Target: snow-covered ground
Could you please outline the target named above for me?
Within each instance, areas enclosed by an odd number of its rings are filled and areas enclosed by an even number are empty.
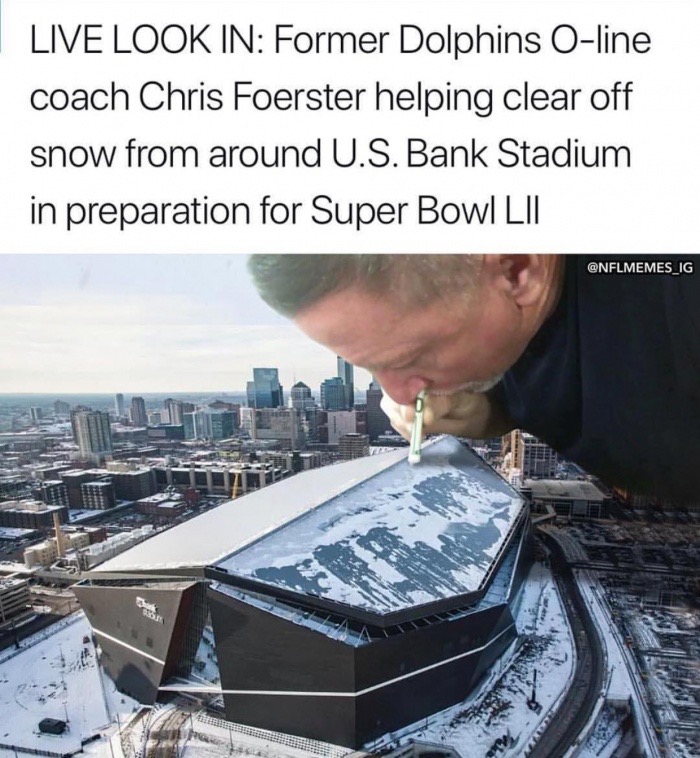
[[[611,699],[625,699],[632,696],[635,707],[635,711],[640,720],[637,724],[639,737],[648,755],[653,756],[660,755],[654,729],[644,702],[645,698],[632,656],[624,644],[622,637],[611,619],[603,591],[594,572],[576,571],[575,575],[580,589],[597,626],[606,653],[608,674],[607,697]]]
[[[673,728],[676,723],[687,726],[696,721],[696,660],[694,643],[697,633],[697,614],[669,609],[640,609],[634,601],[616,612],[618,621],[624,616],[627,634],[637,650],[650,651],[643,656],[646,670],[642,675],[635,658],[611,616],[605,594],[593,572],[577,572],[577,579],[597,623],[607,650],[608,666],[611,671],[607,695],[612,699],[632,698],[637,716],[636,729],[647,755],[660,757],[661,753],[655,730],[648,711],[648,704],[652,702],[662,723],[668,751],[678,758],[690,758],[697,754],[700,730],[688,731]],[[581,757],[597,754],[583,751]]]
[[[99,734],[115,732],[118,712],[123,722],[139,704],[117,692],[112,682],[100,672],[91,638],[91,629],[82,611],[24,641],[21,651],[4,650],[0,667],[0,711],[5,715],[0,721],[0,744],[62,753],[80,750],[81,741]],[[46,717],[69,721],[69,729],[61,736],[41,734],[38,729],[39,722]],[[93,755],[110,755],[109,745],[102,739],[84,748]],[[2,758],[16,755],[12,749],[0,749]],[[85,635],[91,642],[83,642]]]
[[[185,725],[180,753],[181,758],[219,758],[232,755],[251,755],[272,758],[339,758],[353,752],[349,749],[315,741],[291,737],[281,740],[277,739],[277,735],[258,729],[242,726],[231,730],[226,723],[200,714]]]
[[[550,571],[541,564],[535,564],[524,585],[521,603],[517,618],[517,626],[522,637],[493,668],[476,693],[466,701],[420,722],[415,728],[404,729],[397,735],[402,745],[410,740],[451,746],[466,758],[484,758],[497,739],[507,734],[516,741],[512,748],[499,756],[520,756],[533,735],[543,726],[551,710],[567,690],[575,664],[575,651],[569,625]],[[526,702],[531,697],[534,670],[537,670],[537,701],[543,706],[539,713],[530,709]]]
[[[622,725],[626,715],[622,709],[616,708],[606,703],[599,714],[594,727],[581,750],[576,753],[576,758],[612,758],[619,746],[623,737]]]

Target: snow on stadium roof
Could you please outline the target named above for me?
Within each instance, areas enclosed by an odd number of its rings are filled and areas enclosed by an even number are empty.
[[[222,560],[215,566],[234,576],[279,589],[353,606],[378,614],[389,614],[413,607],[478,591],[523,509],[524,499],[479,457],[452,437],[443,437],[424,447],[421,464],[410,466],[405,458],[339,495],[328,499],[325,504]]]
[[[406,458],[408,448],[400,448],[387,453],[303,472],[230,501],[154,536],[92,569],[93,572],[147,571],[205,567],[214,563],[278,527],[331,499],[340,493]]]

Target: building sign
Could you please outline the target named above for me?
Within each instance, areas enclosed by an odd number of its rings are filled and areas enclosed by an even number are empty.
[[[136,599],[136,606],[143,609],[143,615],[148,618],[161,624],[164,624],[164,620],[162,616],[158,614],[158,609],[155,604],[147,602],[144,598],[137,596]]]

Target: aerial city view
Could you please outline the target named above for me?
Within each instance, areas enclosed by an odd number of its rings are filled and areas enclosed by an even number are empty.
[[[296,758],[382,756],[588,758],[700,755],[700,607],[698,603],[699,502],[636,493],[598,478],[523,428],[481,439],[448,434],[427,434],[415,466],[408,461],[409,443],[391,427],[378,377],[311,341],[261,301],[249,279],[244,256],[57,256],[0,256],[0,347],[4,356],[0,389],[0,756],[260,756]]]

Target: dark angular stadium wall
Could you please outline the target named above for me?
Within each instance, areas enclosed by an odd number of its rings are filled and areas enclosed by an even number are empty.
[[[378,683],[396,681],[357,697],[357,746],[435,713],[463,700],[486,670],[518,635],[508,605],[500,605],[459,619],[412,631],[358,649],[356,658],[357,688],[359,692]]]
[[[380,647],[367,646],[357,650],[357,690],[361,691],[380,679],[386,681],[411,671],[418,671],[438,661],[449,662],[382,688],[376,689],[357,698],[357,730],[366,742],[458,703],[472,691],[482,677],[518,635],[510,605],[516,597],[532,565],[534,554],[532,531],[528,522],[514,571],[508,604],[494,607],[461,619],[413,631],[407,636],[408,644],[397,636],[382,642]],[[463,652],[484,649],[470,655],[459,657]]]
[[[73,589],[93,628],[125,643],[119,644],[97,633],[96,637],[103,652],[102,665],[119,690],[128,694],[144,704],[152,704],[156,700],[159,687],[167,673],[176,669],[187,627],[191,620],[189,612],[196,587],[157,589],[134,586],[78,586]],[[163,625],[143,615],[143,610],[136,605],[137,595],[155,604],[164,620]],[[129,648],[135,648],[164,662],[159,663]]]
[[[499,606],[457,621],[440,623],[375,642],[357,649],[210,589],[209,596],[223,690],[317,691],[320,695],[278,695],[224,694],[227,717],[233,721],[356,748],[388,731],[396,729],[463,699],[483,672],[516,636],[508,606]],[[506,629],[501,638],[483,650],[359,696],[332,696],[320,693],[341,692],[354,693],[483,646]]]
[[[345,692],[352,693],[354,689],[354,649],[219,592],[209,587],[209,601],[222,686],[223,690]],[[351,744],[355,734],[354,697],[301,696],[234,694],[223,693],[227,718],[233,721],[272,730],[344,744]]]
[[[524,536],[520,553],[515,569],[512,582],[511,591],[508,600],[509,604],[513,602],[527,576],[534,561],[535,551],[535,543],[533,531],[531,524],[528,520],[526,527],[526,531]]]

